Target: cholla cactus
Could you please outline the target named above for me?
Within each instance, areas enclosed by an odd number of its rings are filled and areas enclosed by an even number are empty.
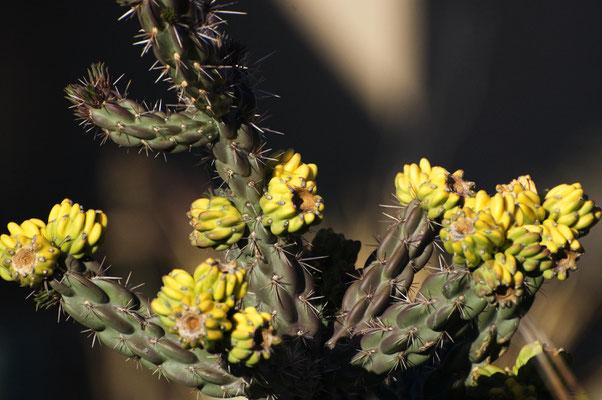
[[[330,230],[320,230],[310,245],[302,236],[321,221],[326,209],[316,186],[317,165],[304,163],[300,154],[290,150],[265,157],[265,141],[255,119],[255,96],[242,47],[225,36],[219,6],[216,0],[116,0],[138,18],[143,32],[144,53],[152,49],[161,73],[179,92],[180,107],[168,111],[152,110],[125,97],[112,86],[106,67],[97,63],[90,68],[88,78],[65,89],[76,116],[120,146],[170,153],[202,148],[209,152],[223,185],[193,202],[188,213],[193,230],[191,244],[220,251],[220,258],[205,258],[193,272],[181,267],[164,276],[162,289],[150,303],[106,276],[93,257],[105,234],[108,219],[102,211],[85,209],[67,199],[51,208],[47,223],[36,218],[8,226],[8,232],[0,237],[0,278],[33,288],[38,304],[60,303],[65,313],[94,332],[107,347],[138,361],[174,382],[193,387],[209,398],[287,399],[348,398],[407,398],[424,393],[425,387],[436,387],[441,398],[453,388],[475,396],[497,393],[482,377],[500,372],[489,364],[503,353],[545,279],[566,279],[584,249],[579,241],[600,218],[600,209],[587,199],[580,184],[560,185],[540,195],[528,174],[496,187],[496,194],[473,190],[475,183],[464,180],[462,169],[452,173],[423,159],[417,164],[406,164],[391,185],[399,202],[394,222],[362,268],[355,267],[360,244]],[[415,276],[435,254],[447,260],[426,278],[416,292],[411,291]],[[527,398],[537,390],[517,385],[513,374],[503,372],[503,390]]]

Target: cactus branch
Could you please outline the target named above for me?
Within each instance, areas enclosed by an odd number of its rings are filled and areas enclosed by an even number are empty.
[[[216,123],[204,114],[185,111],[179,112],[166,112],[155,109],[149,109],[145,106],[128,99],[112,86],[107,69],[101,64],[95,64],[90,67],[87,79],[82,80],[80,84],[72,84],[65,89],[68,99],[73,105],[75,115],[87,126],[100,128],[104,136],[103,141],[110,140],[123,147],[137,147],[148,150],[175,153],[206,145],[216,138],[218,134]]]
[[[433,251],[434,232],[425,212],[416,201],[412,203],[400,211],[397,222],[391,226],[379,246],[369,258],[360,278],[349,286],[344,296],[341,309],[336,320],[334,333],[327,343],[328,347],[333,348],[340,339],[348,337],[365,329],[375,318],[379,317],[389,304],[397,299],[407,296],[415,274],[426,265]]]
[[[84,262],[68,257],[62,260],[66,271],[61,279],[51,281],[50,285],[61,297],[60,302],[63,310],[75,320],[93,331],[95,337],[108,347],[127,357],[138,359],[142,365],[165,376],[168,380],[198,388],[204,393],[215,396],[246,394],[248,384],[244,378],[235,376],[226,370],[224,362],[218,357],[202,349],[187,350],[181,348],[176,336],[164,330],[157,317],[152,314],[146,300],[112,279],[85,272],[98,265],[95,261],[88,260]]]

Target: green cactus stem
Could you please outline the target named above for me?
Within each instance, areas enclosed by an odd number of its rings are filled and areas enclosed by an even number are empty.
[[[333,348],[339,340],[364,330],[376,318],[380,316],[387,306],[397,298],[402,298],[407,295],[415,274],[426,265],[433,251],[434,232],[431,227],[431,223],[418,201],[413,201],[399,213],[398,220],[390,228],[378,247],[369,258],[359,279],[350,285],[342,301],[342,305],[335,322],[334,333],[326,344],[329,348]]]
[[[141,364],[172,381],[200,389],[202,393],[214,396],[233,396],[247,393],[248,382],[242,377],[235,376],[228,372],[223,360],[208,352],[199,348],[188,350],[182,348],[176,335],[166,332],[159,320],[151,311],[148,302],[113,280],[87,273],[92,268],[99,269],[94,261],[80,261],[68,256],[64,261],[65,273],[61,280],[50,281],[51,288],[60,295],[60,302],[63,310],[75,320],[90,329],[96,338],[108,347],[127,357],[133,357],[139,360]]]
[[[143,55],[151,48],[159,64],[160,78],[166,77],[180,93],[180,98],[187,97],[197,109],[215,118],[246,121],[253,117],[255,109],[255,98],[249,85],[248,69],[245,65],[246,53],[243,47],[233,42],[217,28],[224,21],[219,15],[219,5],[215,1],[165,0],[116,0],[120,4],[131,7],[129,14],[136,13],[143,31],[138,42],[143,46]]]
[[[429,275],[412,301],[398,301],[390,305],[378,319],[372,320],[370,324],[361,331],[361,349],[352,360],[352,364],[360,366],[373,373],[382,374],[418,366],[431,359],[440,348],[449,341],[453,341],[467,332],[473,321],[485,308],[487,304],[486,300],[477,297],[474,290],[474,282],[470,273],[459,267],[448,272],[444,271]]]
[[[75,114],[84,124],[99,127],[105,140],[109,139],[122,147],[137,147],[148,150],[176,153],[211,143],[218,135],[216,122],[204,114],[185,111],[172,113],[148,108],[144,105],[128,99],[112,87],[107,69],[101,64],[93,64],[88,71],[88,77],[79,84],[69,85],[65,90],[68,99],[73,105]]]

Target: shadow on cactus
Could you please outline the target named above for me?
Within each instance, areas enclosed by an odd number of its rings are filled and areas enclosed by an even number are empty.
[[[126,16],[137,16],[143,30],[143,53],[153,50],[160,79],[169,80],[181,103],[171,109],[149,108],[130,99],[112,85],[107,68],[99,64],[91,66],[86,79],[65,89],[76,116],[107,141],[152,152],[175,153],[202,148],[209,152],[222,184],[193,202],[187,214],[193,229],[189,239],[193,246],[218,250],[221,256],[203,260],[194,270],[174,269],[165,277],[157,297],[148,302],[113,278],[107,277],[93,257],[105,234],[107,216],[100,210],[86,210],[67,199],[51,208],[47,221],[34,218],[18,224],[8,223],[8,232],[0,237],[0,277],[34,289],[36,305],[46,307],[59,303],[65,313],[94,332],[95,338],[127,357],[132,357],[170,381],[197,388],[205,397],[224,398],[241,396],[251,399],[388,398],[444,398],[460,389],[474,398],[488,398],[497,390],[515,392],[518,383],[526,385],[519,398],[544,389],[533,388],[520,371],[506,372],[489,365],[506,350],[545,279],[567,279],[584,250],[579,241],[600,218],[601,211],[587,198],[580,184],[563,184],[541,193],[528,174],[496,187],[494,195],[478,189],[458,171],[452,173],[425,160],[405,165],[394,181],[396,199],[394,221],[361,269],[355,266],[360,244],[328,229],[320,230],[311,242],[304,236],[323,219],[325,204],[317,189],[318,168],[291,150],[266,153],[266,140],[256,119],[254,91],[243,47],[234,43],[222,32],[224,12],[214,0],[117,0],[128,9]],[[412,291],[415,275],[434,259],[440,259],[419,288]]]

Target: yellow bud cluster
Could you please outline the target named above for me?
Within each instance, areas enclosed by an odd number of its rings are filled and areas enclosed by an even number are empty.
[[[479,297],[485,297],[490,303],[504,307],[508,307],[518,303],[523,293],[524,273],[518,269],[517,260],[511,255],[507,255],[503,253],[497,253],[493,259],[487,261],[472,272],[476,284],[475,289]]]
[[[227,198],[217,196],[210,198],[201,198],[194,201],[191,205],[190,211],[187,214],[194,229],[190,236],[191,244],[202,248],[212,247],[219,251],[228,249],[232,245],[241,239],[245,230],[245,224],[240,213]]]
[[[1,234],[0,239],[0,277],[8,281],[17,281],[23,286],[37,287],[45,278],[53,275],[60,252],[44,236],[45,226],[44,222],[38,219],[29,219],[20,224],[12,222],[7,225],[10,234]]]
[[[54,205],[48,217],[48,223],[45,230],[45,238],[60,249],[61,252],[69,254],[75,258],[78,258],[95,253],[102,242],[107,225],[107,216],[100,210],[89,210],[85,211],[78,203],[73,203],[70,199],[65,199],[59,204]]]
[[[301,164],[301,157],[297,152],[290,156],[286,153],[282,157],[282,162],[274,166],[273,175],[268,184],[266,192],[260,199],[260,205],[264,215],[262,220],[263,226],[269,226],[271,231],[275,235],[284,235],[290,233],[301,233],[309,227],[321,221],[324,204],[322,197],[316,194],[317,190],[315,182],[317,171],[315,164]]]
[[[475,270],[488,262],[487,273],[484,268],[479,274],[491,280],[486,285],[493,288],[491,279],[504,282],[503,270],[491,260],[498,254],[515,259],[518,270],[523,274],[540,274],[547,278],[565,279],[570,271],[576,269],[576,262],[583,249],[578,239],[586,234],[592,226],[600,220],[602,212],[584,193],[580,183],[559,185],[547,191],[543,204],[535,184],[529,175],[522,175],[508,183],[495,186],[497,193],[491,196],[483,190],[473,193],[472,188],[473,184],[462,180],[463,171],[459,170],[452,174],[442,167],[432,166],[424,157],[419,164],[406,164],[395,180],[396,195],[403,206],[417,199],[432,220],[442,217],[440,236],[446,251],[453,255],[453,262]]]
[[[222,263],[218,260],[208,258],[196,268],[193,275],[182,269],[175,269],[162,278],[163,286],[155,299],[151,303],[151,308],[165,326],[179,335],[183,346],[188,347],[201,346],[206,349],[213,351],[223,346],[225,337],[232,328],[231,314],[236,304],[246,293],[247,288],[246,275],[246,270],[240,266],[237,260]]]
[[[462,197],[467,196],[472,192],[472,182],[467,182],[463,180],[463,171],[459,170],[451,174],[445,169],[438,166],[432,167],[426,158],[422,158],[418,164],[406,164],[403,168],[403,172],[398,173],[395,179],[396,195],[401,204],[405,206],[415,199],[418,199],[423,209],[427,210],[429,218],[435,219],[441,216],[444,212],[453,208],[457,205]]]
[[[281,343],[281,338],[274,335],[274,328],[271,324],[272,317],[269,313],[259,312],[253,307],[248,307],[244,310],[233,315],[235,326],[230,337],[230,348],[228,354],[228,361],[232,363],[240,363],[244,362],[246,366],[251,367],[257,364],[260,360],[270,358],[272,351],[272,346]]]

